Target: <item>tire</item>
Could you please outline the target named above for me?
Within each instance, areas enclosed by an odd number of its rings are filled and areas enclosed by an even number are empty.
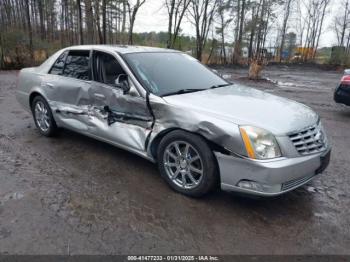
[[[218,175],[216,161],[212,151],[204,139],[197,135],[184,131],[179,130],[168,133],[162,140],[159,145],[157,154],[158,166],[161,175],[169,185],[173,189],[178,192],[191,197],[200,197],[208,193],[216,187],[218,180]]]
[[[45,99],[41,96],[37,96],[33,99],[31,107],[34,121],[37,128],[42,135],[49,137],[51,137],[57,134],[58,129],[55,121],[53,117],[52,112],[48,104]]]

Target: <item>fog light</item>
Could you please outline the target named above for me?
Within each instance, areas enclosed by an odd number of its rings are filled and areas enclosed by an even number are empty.
[[[238,187],[240,187],[245,189],[249,189],[250,190],[263,192],[264,191],[262,185],[258,183],[253,181],[243,180],[238,183]]]

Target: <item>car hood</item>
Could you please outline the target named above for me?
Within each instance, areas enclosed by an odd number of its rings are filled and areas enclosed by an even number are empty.
[[[251,88],[236,84],[230,86],[191,93],[179,95],[168,96],[163,98],[167,103],[185,110],[195,110],[200,111],[204,114],[213,114],[217,117],[231,121],[239,125],[250,125],[263,128],[277,135],[283,135],[293,131],[296,131],[315,124],[318,120],[318,115],[308,107],[300,103]]]

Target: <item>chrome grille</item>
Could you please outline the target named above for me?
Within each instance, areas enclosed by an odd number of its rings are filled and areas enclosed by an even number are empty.
[[[291,133],[289,136],[292,142],[299,154],[303,155],[307,155],[320,152],[325,150],[327,147],[327,141],[325,133],[321,124],[318,124],[311,127],[302,130],[297,132]]]

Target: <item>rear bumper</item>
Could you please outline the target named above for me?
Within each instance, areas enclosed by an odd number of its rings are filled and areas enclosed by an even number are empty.
[[[283,194],[303,185],[310,181],[313,177],[323,172],[329,164],[331,150],[330,148],[320,153],[296,158],[282,158],[271,161],[257,161],[230,155],[226,155],[215,152],[218,162],[220,171],[221,185],[222,190],[227,191],[232,191],[259,196],[275,196]]]
[[[26,111],[31,112],[31,111],[29,103],[29,94],[25,92],[18,90],[16,92],[16,98],[17,100],[20,104]]]

